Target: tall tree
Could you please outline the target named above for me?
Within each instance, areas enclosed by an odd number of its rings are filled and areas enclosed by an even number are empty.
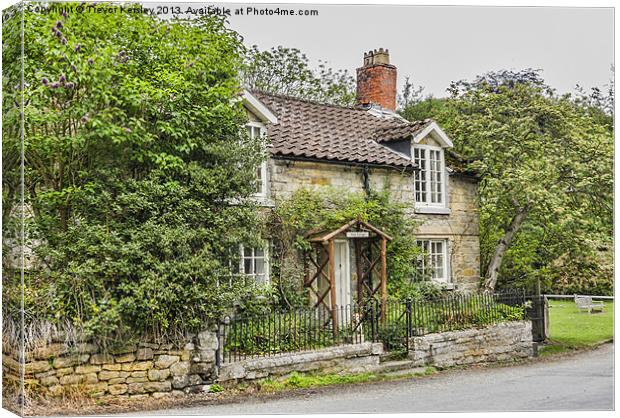
[[[256,210],[245,198],[254,192],[254,172],[262,157],[262,143],[243,134],[246,115],[238,99],[240,84],[238,76],[244,50],[238,35],[226,28],[223,20],[215,17],[168,22],[149,15],[126,12],[114,4],[115,13],[66,13],[60,3],[47,13],[26,9],[24,19],[23,91],[17,76],[21,75],[20,19],[6,19],[3,57],[5,68],[3,108],[6,150],[20,150],[19,128],[22,111],[24,119],[26,206],[32,209],[28,233],[34,240],[38,265],[33,265],[25,286],[27,316],[76,323],[98,338],[121,329],[123,325],[133,330],[165,333],[198,325],[206,317],[217,315],[229,293],[217,283],[229,282],[228,254],[242,240],[257,238]],[[15,205],[15,196],[6,193],[4,205]]]
[[[439,113],[446,101],[446,98],[436,98],[429,94],[424,96],[424,87],[413,84],[410,77],[407,76],[401,93],[398,98],[399,106],[398,113],[407,120],[414,121],[418,121],[430,118]]]
[[[589,90],[577,83],[576,90],[576,102],[587,109],[595,117],[602,123],[608,126],[611,132],[613,129],[613,124],[615,97],[615,83],[614,79],[615,71],[613,64],[610,68],[611,74],[610,81],[601,87],[591,87]]]
[[[313,69],[307,56],[298,49],[280,46],[262,51],[254,46],[246,53],[243,70],[243,82],[246,87],[261,90],[272,93],[282,94],[327,103],[342,105],[353,105],[355,101],[355,79],[345,70],[335,70],[320,62],[317,69]]]
[[[471,81],[453,83],[450,88],[451,96],[434,116],[455,140],[457,152],[474,158],[472,165],[481,175],[480,189],[482,265],[486,267],[483,286],[489,290],[495,289],[506,256],[517,242],[527,243],[518,236],[528,234],[534,241],[518,250],[528,252],[532,267],[539,269],[548,264],[558,255],[559,248],[545,248],[552,237],[581,237],[585,231],[605,235],[610,235],[613,175],[613,141],[610,131],[588,109],[569,96],[559,96],[543,82],[537,70],[491,72]],[[570,235],[568,231],[582,231]],[[513,251],[515,257],[524,256]]]

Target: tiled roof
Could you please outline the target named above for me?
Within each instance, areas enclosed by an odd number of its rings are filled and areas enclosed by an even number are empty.
[[[340,162],[362,163],[392,166],[400,168],[413,168],[414,164],[409,158],[379,143],[392,140],[409,138],[411,134],[425,128],[426,122],[410,123],[397,116],[382,116],[376,115],[367,110],[319,103],[286,96],[270,94],[259,91],[252,91],[253,95],[272,111],[278,117],[278,123],[267,127],[272,146],[271,153],[278,156],[318,159]]]
[[[427,119],[423,121],[408,122],[397,126],[382,127],[375,130],[375,140],[378,142],[387,142],[410,137],[422,131],[434,121]]]

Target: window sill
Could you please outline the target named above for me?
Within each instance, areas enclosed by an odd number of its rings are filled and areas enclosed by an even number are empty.
[[[416,213],[423,214],[433,214],[450,215],[451,211],[449,208],[434,207],[428,206],[418,206],[414,208],[414,212]]]
[[[251,197],[252,202],[253,201],[260,206],[265,207],[275,207],[275,204],[273,200],[266,196],[262,195],[256,195]]]
[[[435,279],[431,279],[433,283],[434,283],[439,286],[444,290],[452,290],[456,289],[456,285],[454,283],[450,282],[440,281]]]

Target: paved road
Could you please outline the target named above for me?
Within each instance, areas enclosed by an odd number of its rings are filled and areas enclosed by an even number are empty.
[[[295,394],[279,399],[266,399],[254,398],[242,403],[213,405],[153,412],[151,414],[213,415],[234,414],[298,414],[321,413],[371,413],[477,411],[537,411],[560,410],[613,410],[613,345],[607,344],[598,349],[562,359],[538,362],[510,367],[457,370],[439,374],[431,377],[380,383],[321,389],[309,394]]]

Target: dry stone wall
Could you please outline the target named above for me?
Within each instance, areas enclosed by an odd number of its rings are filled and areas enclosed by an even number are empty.
[[[209,390],[210,385],[216,377],[216,351],[218,347],[218,340],[215,332],[209,330],[200,333],[177,345],[150,343],[146,342],[105,350],[93,344],[83,343],[70,347],[63,342],[57,341],[43,345],[26,352],[24,373],[26,391],[33,391],[48,396],[60,396],[71,391],[79,391],[94,397],[114,396],[119,397],[159,397],[177,394],[192,393]],[[6,384],[17,386],[20,374],[20,366],[17,354],[4,348],[3,353],[3,373]]]
[[[382,343],[365,342],[360,344],[335,346],[312,351],[282,354],[271,357],[256,358],[223,365],[219,371],[218,382],[235,383],[241,381],[248,381],[273,377],[280,377],[296,371],[303,372],[320,371],[324,373],[335,373],[339,372],[352,373],[359,373],[373,370],[379,365],[380,355],[384,353]]]
[[[344,345],[303,352],[287,353],[224,364],[216,366],[218,339],[214,331],[209,330],[195,335],[177,347],[169,344],[141,343],[103,352],[97,345],[85,343],[70,348],[58,340],[26,352],[25,371],[25,385],[28,393],[36,392],[44,396],[59,396],[76,391],[98,398],[136,398],[161,397],[210,391],[211,384],[216,382],[228,386],[244,381],[284,377],[294,372],[345,373],[381,372],[383,365],[380,359],[384,352],[382,343],[365,342],[360,344]],[[438,333],[409,339],[409,367],[433,366],[442,367],[504,361],[534,356],[531,321],[513,321],[476,329]],[[3,386],[18,387],[20,367],[16,354],[3,349]]]
[[[430,365],[440,367],[448,367],[480,363],[488,363],[534,356],[534,344],[532,340],[532,326],[531,321],[514,321],[501,323],[480,329],[472,329],[432,334],[424,336],[411,338],[409,356],[416,366]]]

